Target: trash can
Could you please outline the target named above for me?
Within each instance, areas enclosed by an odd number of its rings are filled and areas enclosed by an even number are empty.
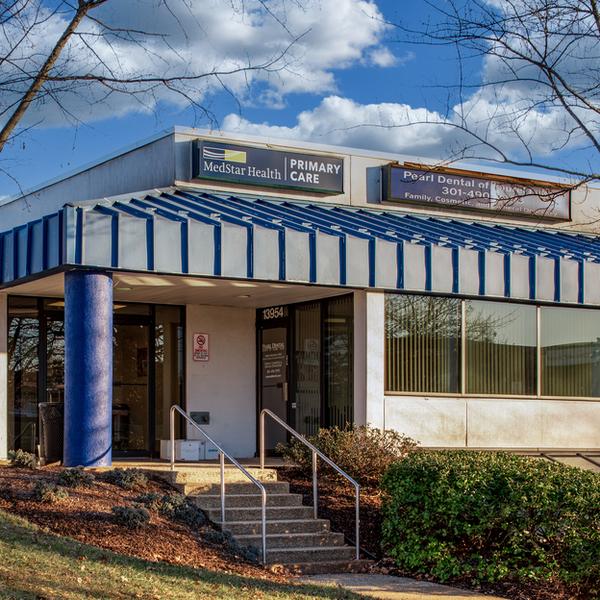
[[[63,460],[64,432],[64,403],[52,403],[46,402],[39,404],[40,442],[40,460],[41,464],[46,464]]]

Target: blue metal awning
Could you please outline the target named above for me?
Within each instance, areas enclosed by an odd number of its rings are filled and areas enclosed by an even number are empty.
[[[590,235],[372,209],[179,189],[131,199],[67,205],[58,212],[0,234],[0,283],[5,286],[59,267],[80,265],[120,270],[310,283],[326,285],[496,297],[596,305],[600,304],[600,239]]]

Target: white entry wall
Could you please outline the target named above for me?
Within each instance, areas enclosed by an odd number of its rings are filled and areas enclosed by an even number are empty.
[[[210,424],[202,426],[211,437],[221,444],[226,451],[236,457],[245,458],[254,456],[256,449],[256,364],[255,309],[197,305],[187,305],[186,310],[186,411],[210,411]],[[192,348],[194,333],[203,333],[209,336],[209,356],[207,362],[193,361]],[[188,439],[198,439],[203,437],[192,427],[188,427]]]

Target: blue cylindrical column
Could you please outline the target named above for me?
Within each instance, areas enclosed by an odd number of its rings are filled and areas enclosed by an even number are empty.
[[[113,373],[113,294],[112,277],[110,273],[80,270],[65,272],[65,394],[64,457],[64,465],[68,467],[80,466],[91,467],[110,466],[112,458],[112,395]]]

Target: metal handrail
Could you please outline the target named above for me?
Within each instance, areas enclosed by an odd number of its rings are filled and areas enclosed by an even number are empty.
[[[267,415],[280,425],[306,446],[312,451],[312,462],[313,496],[314,503],[313,512],[315,520],[318,515],[318,492],[317,469],[317,455],[336,471],[350,482],[355,488],[355,510],[356,528],[355,530],[356,560],[360,559],[360,485],[356,481],[311,443],[302,435],[291,427],[271,411],[267,409],[263,409],[260,414],[260,461],[261,469],[264,469],[265,457],[265,416]]]
[[[267,496],[266,489],[263,484],[254,477],[235,459],[231,456],[216,442],[184,411],[178,405],[173,405],[170,410],[170,448],[171,452],[170,461],[171,472],[175,470],[175,413],[177,412],[186,419],[186,421],[192,425],[219,451],[220,471],[220,490],[221,512],[221,521],[224,526],[226,521],[225,516],[225,457],[251,481],[254,485],[258,487],[261,493],[262,523],[262,554],[263,564],[266,564],[267,559],[266,540],[266,518]]]

